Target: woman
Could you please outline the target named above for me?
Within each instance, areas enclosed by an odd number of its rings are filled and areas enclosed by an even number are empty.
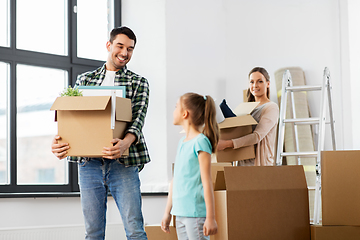
[[[279,114],[279,110],[278,105],[269,99],[270,93],[269,89],[270,85],[270,78],[268,73],[263,67],[254,67],[249,74],[249,87],[247,91],[248,102],[259,102],[259,105],[250,113],[258,123],[255,127],[252,133],[236,139],[226,140],[220,140],[217,149],[222,151],[226,148],[238,148],[252,145],[256,145],[255,154],[255,159],[239,161],[239,165],[244,166],[272,166],[274,163],[274,152],[276,132]]]

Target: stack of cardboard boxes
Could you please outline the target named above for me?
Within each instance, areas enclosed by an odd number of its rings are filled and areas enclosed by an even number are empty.
[[[213,175],[216,219],[218,224],[218,234],[211,236],[211,240],[243,240],[293,239],[310,240],[310,226],[308,198],[308,191],[303,166],[256,167],[232,167],[231,162],[254,158],[255,156],[254,146],[250,146],[238,149],[228,149],[218,152],[216,157],[218,163],[212,163]],[[238,138],[252,132],[252,125],[258,124],[249,113],[256,107],[257,103],[242,103],[237,109],[246,110],[245,114],[238,114],[236,109],[237,117],[227,118],[219,124],[220,130],[220,138],[225,140]],[[224,165],[227,161],[228,165]]]
[[[321,156],[322,176],[322,225],[311,225],[311,232],[312,240],[356,240],[360,239],[360,155],[360,151],[323,151]]]
[[[254,158],[255,154],[254,145],[240,149],[230,149],[218,152],[216,156],[217,162],[212,164],[212,178],[214,186],[215,208],[216,219],[218,226],[218,233],[211,236],[210,240],[264,240],[275,239],[310,240],[310,226],[308,192],[303,166],[255,167],[233,167],[231,162]],[[243,103],[240,108],[246,112],[235,117],[226,119],[219,124],[221,139],[229,139],[238,138],[252,132],[252,125],[257,124],[250,114],[256,103]],[[170,239],[176,239],[174,228],[171,235],[162,233],[159,226],[146,226],[149,240]]]

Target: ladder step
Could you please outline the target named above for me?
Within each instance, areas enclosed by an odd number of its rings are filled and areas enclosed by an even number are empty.
[[[320,120],[319,118],[298,118],[294,119],[284,119],[283,122],[286,123],[295,123],[299,125],[300,124],[319,124]]]
[[[320,86],[309,86],[303,85],[305,86],[293,86],[284,88],[288,91],[292,91],[294,92],[301,91],[318,91],[322,89],[322,87]]]
[[[312,151],[310,152],[283,152],[279,154],[282,156],[293,156],[308,157],[317,157],[318,152],[316,151]]]

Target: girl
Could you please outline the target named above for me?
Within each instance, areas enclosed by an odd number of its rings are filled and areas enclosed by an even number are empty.
[[[209,235],[217,234],[217,224],[215,220],[213,187],[211,177],[211,153],[215,152],[219,136],[219,131],[216,119],[216,113],[214,100],[209,96],[204,96],[194,93],[185,93],[177,102],[173,115],[173,124],[182,126],[187,135],[181,139],[179,143],[177,153],[174,170],[174,177],[170,184],[168,199],[164,215],[161,224],[162,231],[169,233],[169,226],[172,214],[176,216],[176,225],[177,235],[179,240],[202,240],[209,239]]]
[[[256,148],[255,159],[239,161],[239,165],[258,166],[272,166],[274,163],[274,151],[277,125],[279,114],[279,110],[278,105],[269,99],[270,93],[269,89],[270,85],[270,78],[268,73],[263,67],[254,67],[249,74],[249,87],[247,91],[248,102],[259,102],[259,105],[253,110],[251,114],[258,123],[252,133],[236,139],[228,140],[220,140],[218,145],[217,150],[223,150],[226,148],[238,148],[256,144]],[[229,110],[225,102],[221,105],[221,109],[227,109]],[[224,110],[224,113],[229,111]]]

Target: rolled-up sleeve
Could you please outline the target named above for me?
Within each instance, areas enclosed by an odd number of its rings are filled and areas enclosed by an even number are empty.
[[[133,95],[131,99],[132,103],[132,121],[130,125],[127,129],[125,134],[127,133],[131,133],[135,135],[136,136],[136,140],[133,144],[137,144],[140,138],[146,115],[149,101],[149,86],[148,82],[145,78],[141,77],[140,78],[140,79],[133,81],[132,85],[133,91]]]
[[[264,109],[260,120],[258,124],[252,133],[236,139],[232,139],[234,146],[235,150],[237,148],[253,145],[259,143],[269,132],[277,123],[278,122],[279,112],[277,105],[273,104],[268,107]]]

